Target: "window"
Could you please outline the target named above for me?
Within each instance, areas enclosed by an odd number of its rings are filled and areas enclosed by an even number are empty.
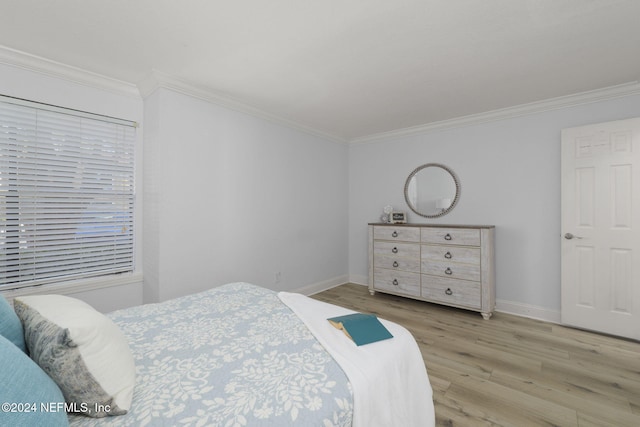
[[[133,229],[134,205],[134,155],[135,123],[7,97],[0,96],[0,289],[9,289],[134,271]]]

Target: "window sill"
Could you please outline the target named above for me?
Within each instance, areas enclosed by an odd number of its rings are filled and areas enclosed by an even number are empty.
[[[142,283],[144,275],[140,272],[125,274],[72,281],[56,284],[50,284],[0,291],[0,295],[4,296],[6,299],[11,300],[16,297],[21,296],[40,294],[70,294],[120,286],[134,284]]]

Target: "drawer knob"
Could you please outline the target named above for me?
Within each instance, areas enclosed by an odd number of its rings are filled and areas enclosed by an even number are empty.
[[[398,237],[398,235],[397,231],[393,231],[392,236],[392,237],[396,238],[394,237]]]
[[[448,233],[444,236],[444,239],[449,241],[452,240],[452,236]]]
[[[452,295],[453,292],[452,291],[450,288],[447,288],[445,292],[445,294],[449,296]]]
[[[444,254],[444,256],[446,259],[450,259],[452,258],[452,254],[449,252],[448,252]]]
[[[400,264],[396,261],[393,262],[393,267],[397,268],[399,265]]]
[[[445,271],[445,274],[450,275],[454,274],[453,273],[451,269],[449,268],[448,267]]]
[[[396,279],[394,279],[392,283],[394,286],[398,286],[399,284],[398,280]]]
[[[392,249],[392,252],[395,253],[393,254],[398,253],[398,249],[399,248],[395,247]]]

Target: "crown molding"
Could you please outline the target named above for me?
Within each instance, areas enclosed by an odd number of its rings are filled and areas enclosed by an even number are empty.
[[[41,57],[23,52],[0,45],[0,63],[20,68],[45,75],[62,79],[79,84],[105,90],[111,92],[131,97],[140,98],[140,94],[136,85],[79,68],[68,65]]]
[[[352,139],[348,142],[353,144],[379,141],[383,139],[389,139],[419,134],[437,130],[445,130],[523,116],[553,110],[565,108],[607,100],[640,94],[640,85],[638,81],[626,83],[590,91],[583,92],[515,106],[430,123]]]
[[[349,140],[284,118],[220,94],[208,88],[198,86],[156,70],[152,71],[149,76],[137,85],[10,48],[0,45],[0,63],[87,86],[135,98],[145,98],[159,88],[165,88],[269,121],[338,143],[366,143],[436,131],[456,128],[517,117],[623,97],[640,94],[640,83],[636,81],[595,90],[479,113],[371,135],[355,138]]]
[[[146,98],[159,88],[163,88],[209,102],[235,111],[247,114],[275,123],[338,143],[345,143],[349,142],[345,139],[284,118],[247,104],[229,97],[223,96],[216,92],[206,87],[198,86],[157,70],[153,70],[145,79],[138,83],[138,89],[142,97]]]

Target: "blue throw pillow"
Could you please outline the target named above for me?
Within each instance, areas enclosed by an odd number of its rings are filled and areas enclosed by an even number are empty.
[[[0,402],[2,406],[0,410],[0,426],[45,426],[56,427],[69,425],[62,392],[49,376],[32,360],[4,337],[0,337],[0,392]]]
[[[13,343],[24,352],[26,351],[22,324],[11,306],[4,297],[0,294],[0,335],[6,338]]]

